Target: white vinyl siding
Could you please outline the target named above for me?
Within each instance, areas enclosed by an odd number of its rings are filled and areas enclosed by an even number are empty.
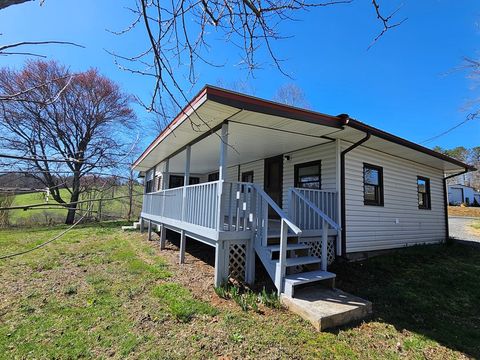
[[[360,146],[346,154],[346,223],[347,253],[354,252],[396,248],[418,244],[442,242],[446,234],[444,213],[443,176],[443,171]],[[374,206],[364,205],[363,190],[363,162],[383,167],[384,201],[384,206]],[[417,176],[422,176],[430,179],[431,197],[431,210],[418,209]],[[342,146],[343,150],[351,144],[345,142]]]
[[[284,209],[288,209],[288,190],[293,187],[295,182],[294,175],[294,165],[320,160],[321,162],[321,190],[327,190],[336,191],[336,145],[334,141],[330,143],[324,144],[300,150],[285,154],[291,158],[287,160],[284,155],[283,170],[283,205]]]

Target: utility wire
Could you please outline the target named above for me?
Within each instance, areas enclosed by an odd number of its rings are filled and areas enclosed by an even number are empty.
[[[91,202],[89,207],[85,213],[75,222],[68,228],[63,231],[52,238],[30,249],[6,255],[0,256],[0,260],[6,259],[22,255],[33,251],[43,247],[61,237],[80,223],[93,208],[93,202]],[[138,134],[136,140],[129,151],[120,159],[122,160],[126,159],[133,151],[138,141]],[[101,188],[102,190],[106,186],[107,182],[105,182]],[[126,196],[129,197],[131,196]]]
[[[88,211],[83,215],[75,222],[68,228],[63,231],[50,239],[30,249],[29,249],[22,251],[13,253],[6,255],[0,256],[0,260],[6,259],[14,257],[28,253],[43,247],[59,238],[65,234],[72,229],[85,218],[88,213]],[[91,204],[89,209],[90,211],[93,205],[94,204]]]
[[[447,134],[461,126],[468,122],[473,120],[476,119],[479,114],[478,112],[476,113],[471,113],[467,115],[466,119],[449,129],[437,135],[420,142],[420,144],[424,144],[432,141],[438,139],[438,138]]]

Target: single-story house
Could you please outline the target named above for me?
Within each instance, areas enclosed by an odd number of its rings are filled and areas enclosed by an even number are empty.
[[[472,187],[460,184],[453,184],[448,186],[448,203],[454,205],[459,205],[463,203],[470,205],[475,203],[475,199],[478,204],[480,204],[480,192]]]
[[[351,118],[345,114],[333,116],[281,104],[206,85],[145,150],[132,167],[145,176],[145,190],[141,220],[149,229],[149,237],[153,224],[161,229],[161,247],[165,245],[166,228],[180,233],[180,263],[184,257],[186,239],[203,242],[215,248],[215,285],[220,285],[233,275],[249,283],[255,282],[255,260],[261,262],[280,293],[292,296],[295,287],[306,283],[330,280],[336,276],[327,267],[338,258],[354,258],[369,252],[421,244],[441,243],[448,237],[447,200],[446,179],[474,169],[469,165]]]

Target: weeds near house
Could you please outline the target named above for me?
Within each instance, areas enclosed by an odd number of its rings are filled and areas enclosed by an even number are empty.
[[[278,295],[273,291],[269,293],[264,287],[261,292],[257,293],[249,289],[242,289],[238,286],[230,283],[228,283],[214,288],[215,293],[220,297],[224,299],[232,299],[239,305],[242,310],[246,312],[250,310],[258,313],[260,312],[259,303],[266,307],[276,309],[281,309],[281,304]]]

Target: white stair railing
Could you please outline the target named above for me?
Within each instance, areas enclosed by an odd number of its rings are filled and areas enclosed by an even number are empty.
[[[300,225],[303,229],[314,230],[321,229],[321,239],[322,243],[321,250],[321,270],[325,271],[327,270],[328,254],[327,250],[328,244],[328,233],[329,227],[337,231],[341,230],[340,225],[335,221],[307,197],[308,192],[306,193],[292,187],[289,191],[289,197],[290,201],[289,206],[289,212],[293,220]],[[331,210],[332,206],[327,209]]]
[[[268,212],[269,206],[279,217],[281,222],[280,233],[280,247],[279,260],[276,265],[275,277],[274,281],[279,295],[283,292],[284,280],[286,273],[286,260],[288,236],[289,229],[296,235],[300,235],[302,231],[289,217],[262,188],[255,184],[253,185],[257,195],[257,204],[256,221],[258,241],[260,241],[260,246],[266,247],[268,240]]]

